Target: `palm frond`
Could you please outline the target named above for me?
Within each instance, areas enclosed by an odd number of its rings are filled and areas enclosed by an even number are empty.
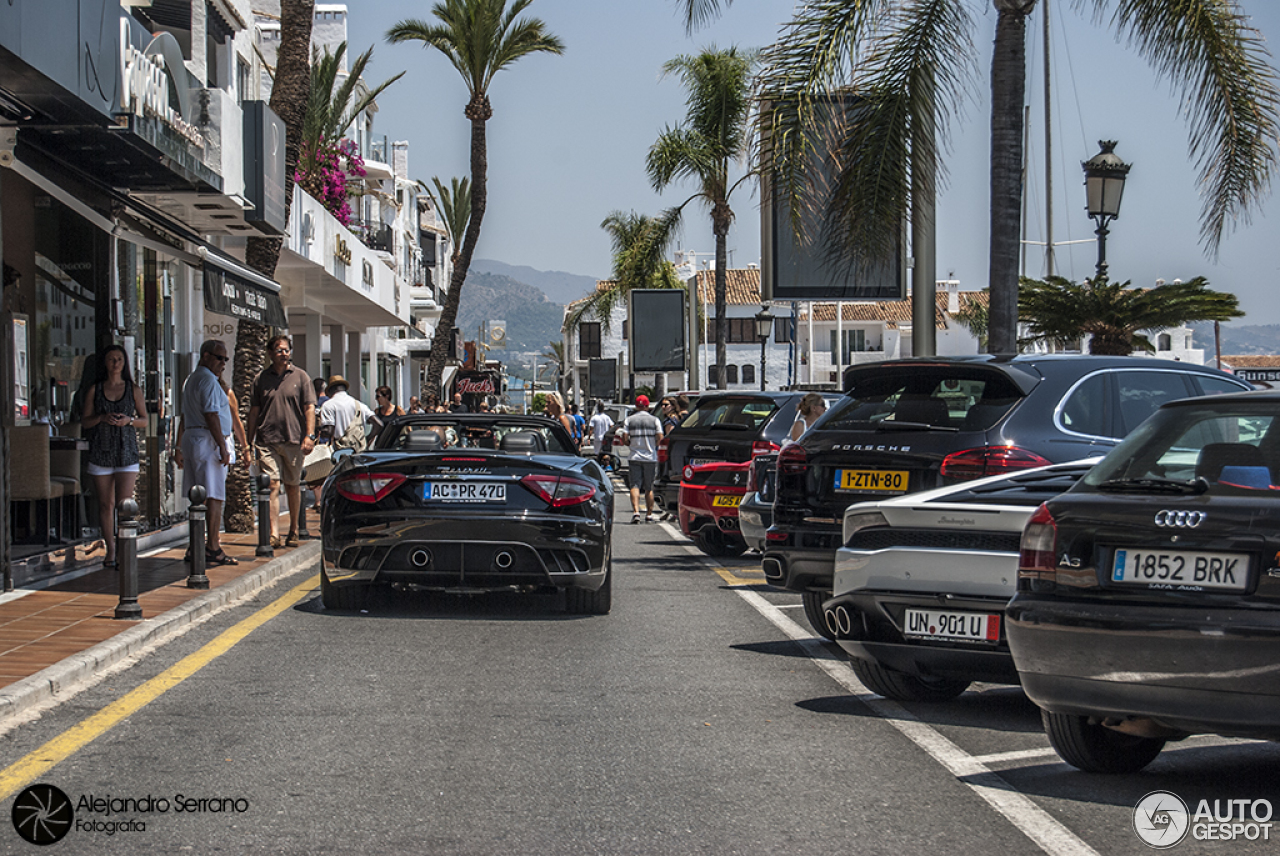
[[[1189,0],[1177,3],[1148,0],[1122,0],[1116,3],[1111,23],[1181,95],[1181,111],[1189,123],[1189,151],[1199,170],[1199,185],[1204,188],[1201,216],[1201,239],[1211,256],[1216,256],[1224,233],[1241,220],[1246,221],[1269,189],[1280,131],[1280,96],[1277,92],[1277,71],[1261,34],[1248,23],[1234,0]],[[1112,4],[1106,0],[1093,0],[1099,14]]]

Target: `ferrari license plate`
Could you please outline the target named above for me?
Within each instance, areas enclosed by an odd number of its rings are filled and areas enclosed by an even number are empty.
[[[1111,577],[1114,583],[1132,584],[1153,588],[1230,591],[1243,591],[1248,584],[1249,558],[1246,554],[1149,549],[1126,549],[1115,549]]]
[[[425,482],[423,486],[423,500],[429,502],[480,503],[499,503],[506,501],[506,485],[501,483],[473,482]]]
[[[906,471],[889,471],[854,469],[837,469],[835,475],[834,490],[842,492],[906,493],[910,474]]]
[[[905,613],[904,636],[920,639],[956,640],[995,643],[999,641],[1001,616],[996,614],[908,608]]]
[[[742,495],[718,495],[713,498],[712,505],[715,507],[738,507],[741,503],[742,499]]]

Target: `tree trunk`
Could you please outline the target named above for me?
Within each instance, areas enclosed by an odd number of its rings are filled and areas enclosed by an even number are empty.
[[[285,165],[286,224],[291,214],[294,177],[297,168],[311,77],[310,56],[311,29],[314,17],[314,0],[281,0],[281,41],[278,52],[276,74],[269,103],[271,108],[282,120],[286,128]],[[242,419],[247,424],[253,383],[267,363],[266,346],[271,334],[271,328],[241,319],[237,325],[232,381]],[[252,484],[247,467],[236,466],[229,469],[226,486],[225,527],[228,532],[250,532],[254,530],[256,518]],[[284,243],[282,238],[249,237],[246,247],[246,265],[269,278],[273,278]]]
[[[713,209],[713,229],[715,237],[715,250],[716,254],[714,284],[715,296],[715,307],[716,375],[715,389],[726,389],[727,337],[726,306],[727,298],[727,235],[733,215],[727,203],[722,200],[716,203]]]
[[[1017,352],[1017,317],[1018,267],[1021,238],[1020,224],[1023,116],[1025,77],[1025,25],[1036,0],[994,0],[998,15],[992,66],[991,179],[989,254],[989,352],[1009,354]]]
[[[467,105],[466,114],[471,122],[471,214],[461,249],[453,269],[449,289],[433,338],[426,384],[426,394],[443,396],[441,381],[459,305],[462,289],[479,235],[487,203],[487,154],[486,123],[492,113],[487,96],[478,95]]]

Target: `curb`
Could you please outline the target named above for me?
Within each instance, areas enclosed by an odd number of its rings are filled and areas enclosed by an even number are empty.
[[[64,691],[148,647],[163,643],[200,617],[251,594],[315,561],[322,550],[318,539],[294,549],[288,555],[273,559],[254,571],[193,598],[185,603],[153,618],[145,620],[94,646],[0,690],[0,722],[22,713],[34,706],[57,698]]]

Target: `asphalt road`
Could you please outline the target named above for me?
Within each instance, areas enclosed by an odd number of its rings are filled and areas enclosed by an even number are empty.
[[[301,574],[222,614],[59,706],[0,735],[2,765],[53,759],[37,780],[58,786],[77,804],[76,828],[49,853],[456,853],[489,854],[971,853],[1134,854],[1150,852],[1133,830],[1135,804],[1151,791],[1170,790],[1195,807],[1199,800],[1263,799],[1280,808],[1276,745],[1205,737],[1169,747],[1142,775],[1088,776],[1059,762],[1040,730],[1038,713],[1017,688],[982,686],[949,704],[900,706],[864,692],[836,649],[811,637],[797,596],[767,588],[751,556],[726,562],[704,558],[666,524],[630,525],[626,497],[619,496],[614,552],[614,609],[604,617],[566,616],[556,596],[469,598],[413,595],[367,612],[326,612],[313,582],[273,617],[259,613],[315,573]],[[1205,842],[1187,838],[1174,853],[1274,853],[1274,841]],[[5,821],[0,829],[0,852],[35,852]],[[248,618],[262,623],[236,641],[220,635]],[[135,801],[116,812],[93,811],[110,799]]]

